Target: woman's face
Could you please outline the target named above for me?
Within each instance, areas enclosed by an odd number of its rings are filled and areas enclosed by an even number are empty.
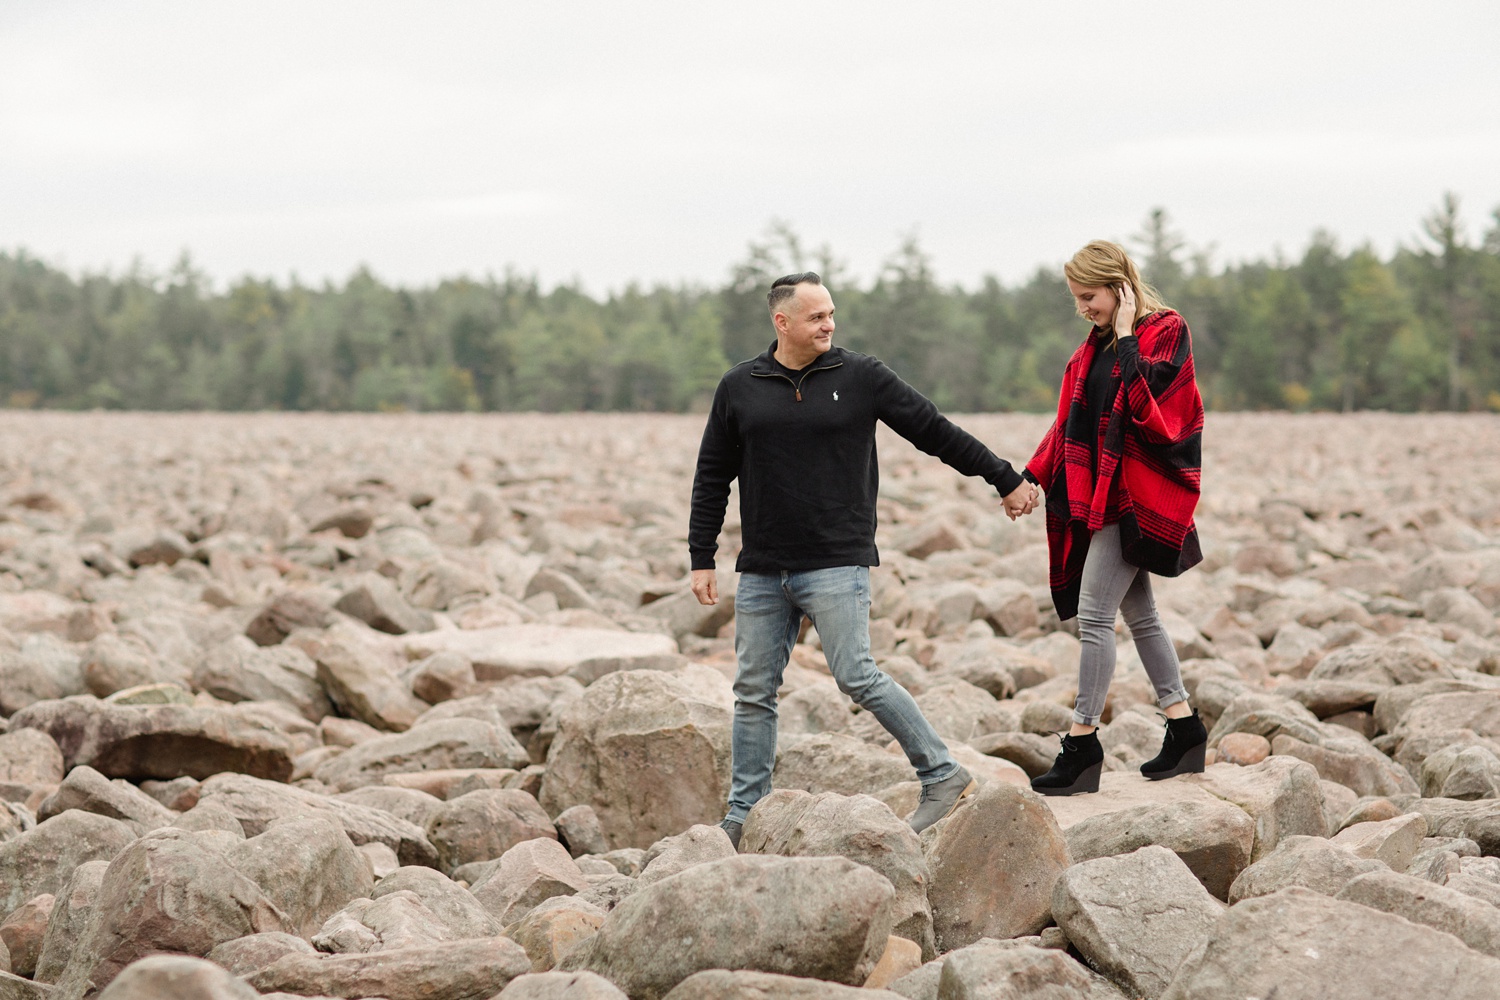
[[[1092,286],[1082,285],[1068,278],[1067,284],[1075,302],[1079,314],[1097,326],[1107,328],[1112,322],[1118,303],[1118,299],[1113,289],[1107,286]]]

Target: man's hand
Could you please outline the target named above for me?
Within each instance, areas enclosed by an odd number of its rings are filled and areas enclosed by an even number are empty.
[[[716,570],[712,569],[692,570],[691,577],[691,590],[701,605],[716,605],[718,601],[718,591]]]
[[[1024,480],[1017,488],[1003,498],[1003,505],[1007,516],[1013,521],[1019,517],[1031,513],[1036,507],[1039,494],[1038,488],[1030,482]]]

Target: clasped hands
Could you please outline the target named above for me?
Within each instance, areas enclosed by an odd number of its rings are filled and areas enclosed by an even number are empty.
[[[1003,504],[1006,515],[1013,521],[1021,516],[1029,514],[1038,506],[1040,493],[1038,487],[1029,481],[1024,480],[1017,488],[1003,497]]]

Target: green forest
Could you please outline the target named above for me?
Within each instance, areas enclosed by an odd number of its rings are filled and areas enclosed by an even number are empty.
[[[21,251],[0,253],[0,401],[12,408],[184,410],[683,411],[703,408],[726,367],[762,351],[772,338],[763,295],[774,276],[810,268],[822,272],[839,308],[838,344],[878,356],[945,409],[960,412],[1049,410],[1065,361],[1084,333],[1058,267],[1045,269],[1014,286],[989,277],[976,289],[942,284],[915,237],[900,242],[872,283],[847,280],[829,248],[807,249],[788,226],[774,223],[716,287],[630,287],[599,299],[567,285],[548,290],[516,271],[485,279],[458,278],[421,288],[391,287],[363,268],[341,285],[243,279],[221,287],[184,257],[169,273],[70,274]],[[1470,237],[1451,194],[1414,225],[1412,243],[1384,259],[1367,246],[1344,248],[1326,231],[1313,234],[1299,257],[1213,267],[1206,252],[1192,250],[1162,210],[1152,211],[1130,246],[1149,279],[1186,318],[1193,332],[1199,379],[1209,408],[1221,410],[1500,410],[1500,208],[1477,237]]]

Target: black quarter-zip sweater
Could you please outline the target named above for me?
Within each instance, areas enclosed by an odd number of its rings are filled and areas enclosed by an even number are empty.
[[[944,417],[935,405],[876,358],[834,347],[801,370],[789,370],[774,360],[774,343],[764,354],[731,368],[719,382],[701,443],[694,482],[688,538],[692,569],[713,569],[731,483],[739,479],[743,545],[735,569],[746,573],[880,564],[875,543],[878,468],[875,433],[877,420],[965,475],[980,476],[1005,496],[1022,482],[1022,476],[979,441]]]

